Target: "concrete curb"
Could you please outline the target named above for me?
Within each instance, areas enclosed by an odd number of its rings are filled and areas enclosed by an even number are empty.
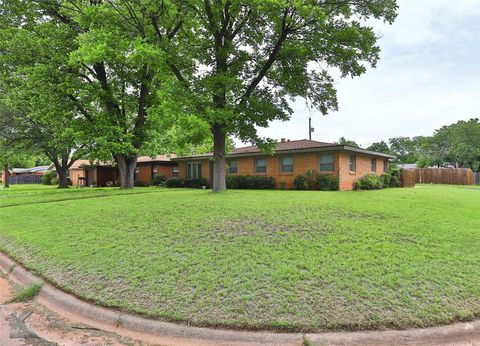
[[[0,271],[6,274],[8,278],[22,287],[28,286],[34,283],[44,283],[38,295],[37,301],[51,310],[73,321],[80,322],[103,330],[146,342],[164,345],[303,345],[303,333],[284,333],[249,331],[239,331],[194,327],[155,320],[151,320],[114,310],[97,306],[80,300],[52,286],[24,269],[5,255],[0,252]],[[322,345],[449,345],[473,340],[480,341],[480,320],[466,323],[458,323],[446,326],[421,329],[351,332],[341,332],[309,333],[304,336],[312,343]]]

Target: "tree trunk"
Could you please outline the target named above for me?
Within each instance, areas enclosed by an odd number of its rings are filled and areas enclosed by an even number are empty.
[[[59,188],[69,188],[68,181],[68,168],[65,166],[60,166],[57,172],[59,179]]]
[[[116,161],[120,176],[120,185],[121,189],[129,189],[134,188],[134,175],[136,167],[138,155],[123,155],[119,154],[114,156],[115,160]]]
[[[9,188],[10,185],[9,180],[9,170],[8,163],[5,163],[3,169],[4,167],[4,180],[3,184],[5,188]]]
[[[213,192],[221,192],[226,190],[226,175],[225,168],[226,164],[225,157],[225,149],[226,137],[225,132],[223,127],[217,124],[212,127],[212,131],[214,140],[214,152],[213,159],[214,157],[213,168],[213,184],[212,188]]]
[[[59,180],[58,188],[68,188],[68,164],[67,166],[68,156],[66,160],[64,157],[61,161],[56,157],[52,158],[51,159],[54,164]]]

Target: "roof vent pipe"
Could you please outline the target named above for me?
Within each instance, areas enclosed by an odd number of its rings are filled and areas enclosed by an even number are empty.
[[[281,138],[281,141],[282,143],[287,141],[286,140],[285,138]]]

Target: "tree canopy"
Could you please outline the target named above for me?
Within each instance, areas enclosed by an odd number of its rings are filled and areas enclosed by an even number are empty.
[[[419,166],[423,167],[430,166],[437,166],[441,167],[445,166],[462,167],[470,168],[475,171],[480,171],[480,123],[478,118],[472,118],[467,121],[458,121],[457,123],[445,126],[435,131],[432,137],[427,137],[422,144],[419,160]]]
[[[192,106],[192,110],[209,124],[214,142],[214,162],[213,191],[225,190],[225,137],[232,135],[245,142],[252,142],[261,146],[272,143],[268,139],[258,137],[256,127],[267,127],[272,120],[288,120],[292,112],[287,101],[299,97],[308,99],[311,105],[325,114],[339,107],[330,69],[338,69],[342,77],[355,77],[364,73],[368,65],[375,66],[379,58],[379,49],[376,36],[372,28],[365,24],[367,19],[375,18],[391,22],[395,19],[397,6],[394,0],[372,0],[327,2],[321,1],[298,2],[289,0],[261,1],[227,0],[219,1],[199,1],[189,0],[185,15],[190,24],[182,26],[182,35],[178,36],[179,46],[185,49],[184,55],[196,57],[183,68],[171,60],[168,64],[183,88],[188,102],[181,102]],[[190,67],[195,71],[189,78]],[[164,36],[158,35],[160,41]]]
[[[418,161],[420,153],[420,149],[424,139],[424,137],[420,136],[409,138],[411,137],[394,137],[389,139],[391,153],[397,157],[396,162],[402,164],[411,163],[415,163]]]
[[[335,143],[352,147],[359,148],[361,147],[355,142],[355,141],[344,138],[346,137],[342,137],[336,142]]]
[[[225,154],[229,135],[270,149],[273,141],[257,136],[257,127],[267,127],[272,120],[288,120],[292,112],[288,101],[297,98],[304,98],[323,114],[339,108],[332,71],[338,71],[341,77],[355,77],[365,73],[368,66],[375,66],[379,58],[378,38],[368,21],[373,18],[392,23],[396,16],[396,0],[322,1],[271,0],[267,1],[219,0],[82,1],[78,0],[3,0],[2,5],[2,55],[11,60],[4,60],[5,81],[12,75],[8,67],[15,66],[15,91],[23,101],[34,94],[34,86],[40,86],[35,104],[19,107],[10,99],[13,107],[31,116],[36,110],[48,110],[40,118],[47,121],[64,117],[82,125],[75,127],[63,124],[63,129],[72,131],[70,138],[80,138],[92,159],[114,158],[120,171],[122,188],[132,187],[136,160],[139,155],[154,155],[171,148],[171,136],[176,136],[189,146],[205,139],[205,130],[210,131],[214,155],[213,190],[225,190]],[[23,75],[16,65],[15,58],[28,73]],[[19,44],[21,49],[14,50],[14,44]]]
[[[375,142],[370,145],[367,149],[368,150],[384,153],[389,154],[391,154],[391,151],[388,145],[385,141],[381,141],[379,142]]]

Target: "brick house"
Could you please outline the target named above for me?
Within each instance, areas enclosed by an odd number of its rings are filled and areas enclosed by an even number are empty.
[[[356,180],[369,173],[380,175],[388,169],[388,161],[395,158],[391,155],[343,145],[307,140],[301,140],[287,141],[283,140],[277,144],[273,155],[264,154],[255,146],[251,146],[234,149],[232,153],[226,154],[228,175],[262,175],[275,177],[277,187],[284,186],[288,189],[293,187],[293,182],[296,176],[309,170],[313,170],[322,173],[336,175],[339,179],[340,190],[351,190]],[[202,177],[206,179],[209,186],[211,185],[213,172],[212,154],[191,156],[177,158],[179,177],[190,179]]]
[[[91,164],[90,160],[78,160],[69,168],[69,175],[73,186],[88,186],[93,185],[102,186],[106,186],[109,182],[118,184],[119,176],[118,168],[111,162],[98,162]],[[154,158],[143,156],[139,157],[137,161],[137,167],[135,173],[135,181],[141,182],[147,186],[151,184],[154,177],[163,175],[167,178],[178,176],[178,166],[174,159],[174,155],[169,156],[159,155]]]

